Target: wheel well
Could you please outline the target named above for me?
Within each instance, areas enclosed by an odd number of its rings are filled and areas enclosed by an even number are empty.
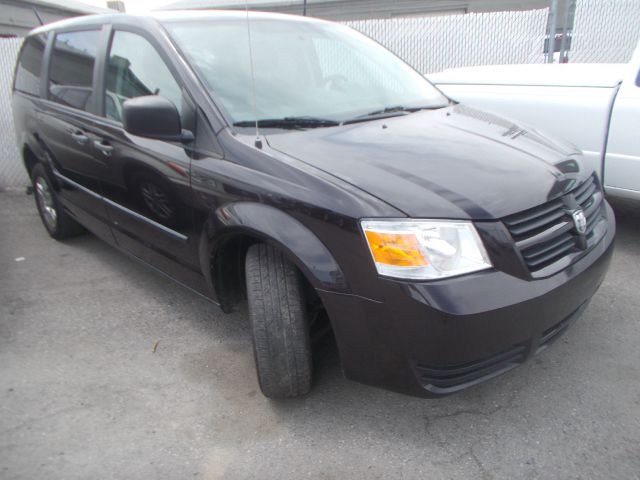
[[[211,277],[221,306],[224,312],[231,312],[235,307],[246,299],[245,271],[245,259],[247,251],[251,245],[260,242],[257,238],[252,237],[248,235],[235,235],[225,239],[219,244],[211,258]]]
[[[248,250],[251,245],[262,242],[262,239],[243,234],[238,234],[225,239],[216,249],[211,259],[211,275],[221,307],[226,312],[230,312],[247,298],[245,278],[245,258]],[[311,308],[322,307],[322,303],[320,298],[309,280],[297,266],[296,268],[303,283],[303,291],[308,304]]]
[[[29,177],[31,177],[31,173],[34,167],[38,163],[38,159],[28,146],[25,145],[23,149],[23,159],[24,165],[28,173]]]
[[[240,234],[226,239],[215,251],[211,258],[211,275],[214,280],[218,297],[223,311],[230,312],[240,303],[247,304],[247,292],[245,280],[245,263],[247,252],[251,246],[264,242],[263,238],[256,238],[248,235]],[[322,299],[305,274],[299,267],[295,265],[301,284],[302,293],[306,307],[306,317],[312,362],[316,369],[320,369],[328,363],[327,358],[335,358],[334,353],[340,360],[340,355],[329,314],[324,305]]]

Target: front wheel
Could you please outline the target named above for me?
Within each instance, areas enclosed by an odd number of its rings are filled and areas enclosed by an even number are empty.
[[[310,391],[312,376],[312,361],[307,312],[302,281],[296,268],[276,249],[265,244],[255,244],[248,249],[245,262],[248,305],[252,328],[255,360],[260,387],[264,395],[270,398],[283,398],[302,396]]]

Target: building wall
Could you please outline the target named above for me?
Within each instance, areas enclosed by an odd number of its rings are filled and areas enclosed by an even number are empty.
[[[34,7],[43,23],[49,23],[80,15],[109,12],[109,10],[81,4],[77,2],[65,0],[50,0],[45,2],[38,0],[0,0],[0,35],[5,36],[24,36],[32,29],[40,25],[40,21],[34,11]]]

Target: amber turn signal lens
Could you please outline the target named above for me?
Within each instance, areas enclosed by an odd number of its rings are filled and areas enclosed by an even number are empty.
[[[410,267],[427,266],[428,262],[420,251],[420,247],[416,236],[411,234],[391,233],[382,233],[366,230],[365,234],[375,261],[382,264],[405,267]]]

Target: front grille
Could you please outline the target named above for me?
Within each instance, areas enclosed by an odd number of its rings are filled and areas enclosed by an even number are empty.
[[[459,390],[501,374],[515,367],[524,361],[527,355],[527,347],[521,344],[491,357],[476,361],[455,365],[431,366],[417,363],[415,369],[424,388],[435,393],[449,393]]]
[[[603,194],[595,177],[591,177],[565,196],[525,211],[506,217],[503,221],[509,230],[527,266],[531,272],[539,271],[572,253],[586,248],[586,244],[591,238],[598,220],[602,218],[603,206]],[[579,235],[575,228],[570,212],[579,206],[583,210],[587,221],[587,227],[584,235]]]

